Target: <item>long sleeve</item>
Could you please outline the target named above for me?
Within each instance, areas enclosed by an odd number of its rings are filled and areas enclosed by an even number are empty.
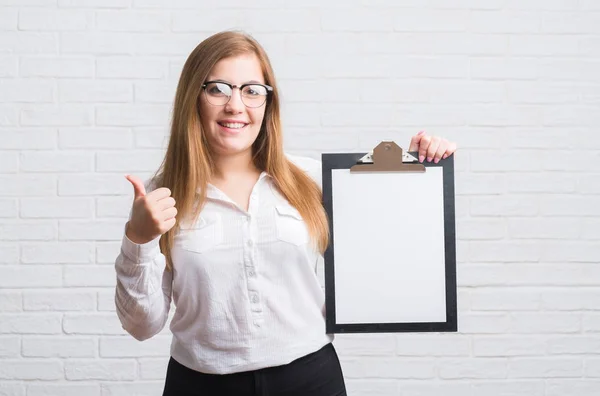
[[[124,234],[120,253],[116,259],[115,264],[117,279],[115,294],[115,302],[117,314],[124,329],[135,338],[140,341],[150,338],[160,332],[164,327],[167,320],[171,302],[172,288],[172,272],[167,270],[165,256],[160,252],[159,237],[145,244],[135,244]]]

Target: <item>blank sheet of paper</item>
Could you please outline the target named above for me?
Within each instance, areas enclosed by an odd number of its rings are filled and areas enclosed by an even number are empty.
[[[332,188],[334,244],[335,298],[336,322],[340,324],[365,323],[440,322],[446,320],[445,262],[443,176],[441,167],[429,167],[425,173],[351,173],[349,169],[332,169]]]

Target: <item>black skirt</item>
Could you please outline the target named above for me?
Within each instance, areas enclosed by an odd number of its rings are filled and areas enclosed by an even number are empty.
[[[341,365],[333,345],[330,343],[319,350],[285,365],[250,371],[222,375],[201,373],[190,369],[182,365],[171,357],[168,365],[163,396],[347,396]]]

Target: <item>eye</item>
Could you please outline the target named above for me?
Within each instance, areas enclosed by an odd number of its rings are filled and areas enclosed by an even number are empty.
[[[244,87],[243,94],[247,96],[262,96],[266,95],[266,88],[261,85],[249,85]]]
[[[207,85],[206,90],[209,94],[214,95],[222,96],[223,95],[229,96],[231,89],[227,84],[221,83],[211,83]]]

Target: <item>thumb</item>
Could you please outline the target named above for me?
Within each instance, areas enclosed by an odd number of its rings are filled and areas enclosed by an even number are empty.
[[[126,175],[125,178],[133,185],[134,191],[134,199],[145,196],[146,195],[146,191],[142,180],[135,176],[131,175]]]
[[[411,140],[408,151],[410,151],[414,152],[419,150],[420,141],[424,135],[424,131],[420,131],[420,132],[412,137]]]

